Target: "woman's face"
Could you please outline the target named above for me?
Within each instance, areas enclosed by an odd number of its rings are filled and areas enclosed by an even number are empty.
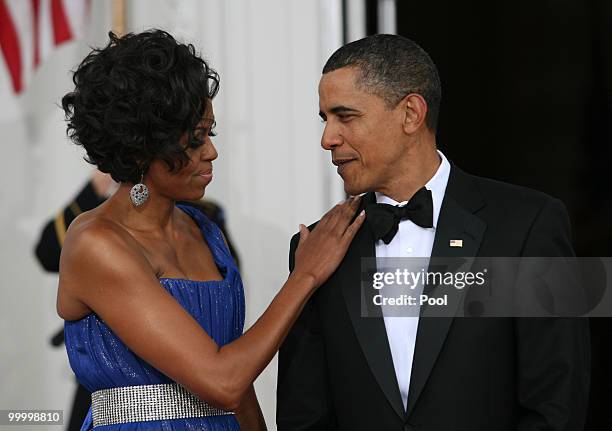
[[[152,162],[145,178],[145,182],[154,192],[174,200],[192,201],[201,199],[208,184],[212,181],[213,175],[212,161],[216,159],[218,155],[211,139],[214,134],[213,130],[215,123],[214,113],[212,104],[209,100],[205,114],[195,130],[194,139],[200,141],[200,145],[194,148],[188,145],[188,135],[184,134],[181,138],[180,144],[187,148],[186,152],[190,160],[180,171],[172,172],[164,161],[157,159]]]

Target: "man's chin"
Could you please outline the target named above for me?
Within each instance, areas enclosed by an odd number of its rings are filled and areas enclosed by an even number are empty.
[[[368,190],[362,187],[359,187],[355,185],[345,183],[344,184],[344,190],[347,195],[352,196],[360,195],[367,192]]]

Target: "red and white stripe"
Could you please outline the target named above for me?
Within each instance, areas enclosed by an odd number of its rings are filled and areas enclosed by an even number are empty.
[[[67,41],[81,37],[84,33],[90,10],[90,0],[0,0],[0,48],[4,62],[4,70],[0,72],[9,74],[13,89],[17,93],[22,92],[37,66],[52,53],[55,47]]]

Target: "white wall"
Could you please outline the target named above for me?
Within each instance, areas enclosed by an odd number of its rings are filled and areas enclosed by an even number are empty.
[[[215,162],[215,180],[206,193],[226,208],[230,231],[240,253],[247,298],[247,327],[260,315],[286,278],[288,242],[300,223],[311,223],[342,196],[342,189],[326,153],[318,146],[322,127],[318,118],[317,84],[323,62],[341,41],[339,0],[304,1],[300,0],[128,0],[128,32],[159,26],[195,45],[221,74],[221,90],[214,103],[219,135],[214,141],[221,157]],[[2,294],[0,304],[0,408],[39,408],[67,410],[74,385],[63,349],[50,349],[47,339],[62,325],[55,313],[56,276],[44,274],[33,257],[32,249],[42,224],[72,198],[91,170],[76,147],[67,142],[61,110],[54,105],[70,87],[69,70],[87,53],[87,44],[103,45],[110,22],[110,0],[93,0],[94,22],[85,41],[72,42],[62,47],[39,70],[25,95],[17,99],[11,95],[5,72],[0,74],[0,137],[3,151],[0,196],[0,267]],[[276,366],[274,361],[257,381],[256,388],[270,429],[275,429],[274,418]]]

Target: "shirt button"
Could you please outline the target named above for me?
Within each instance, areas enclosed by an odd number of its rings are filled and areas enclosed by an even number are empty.
[[[409,247],[405,250],[409,253],[412,253],[413,252],[413,248],[411,247]]]

